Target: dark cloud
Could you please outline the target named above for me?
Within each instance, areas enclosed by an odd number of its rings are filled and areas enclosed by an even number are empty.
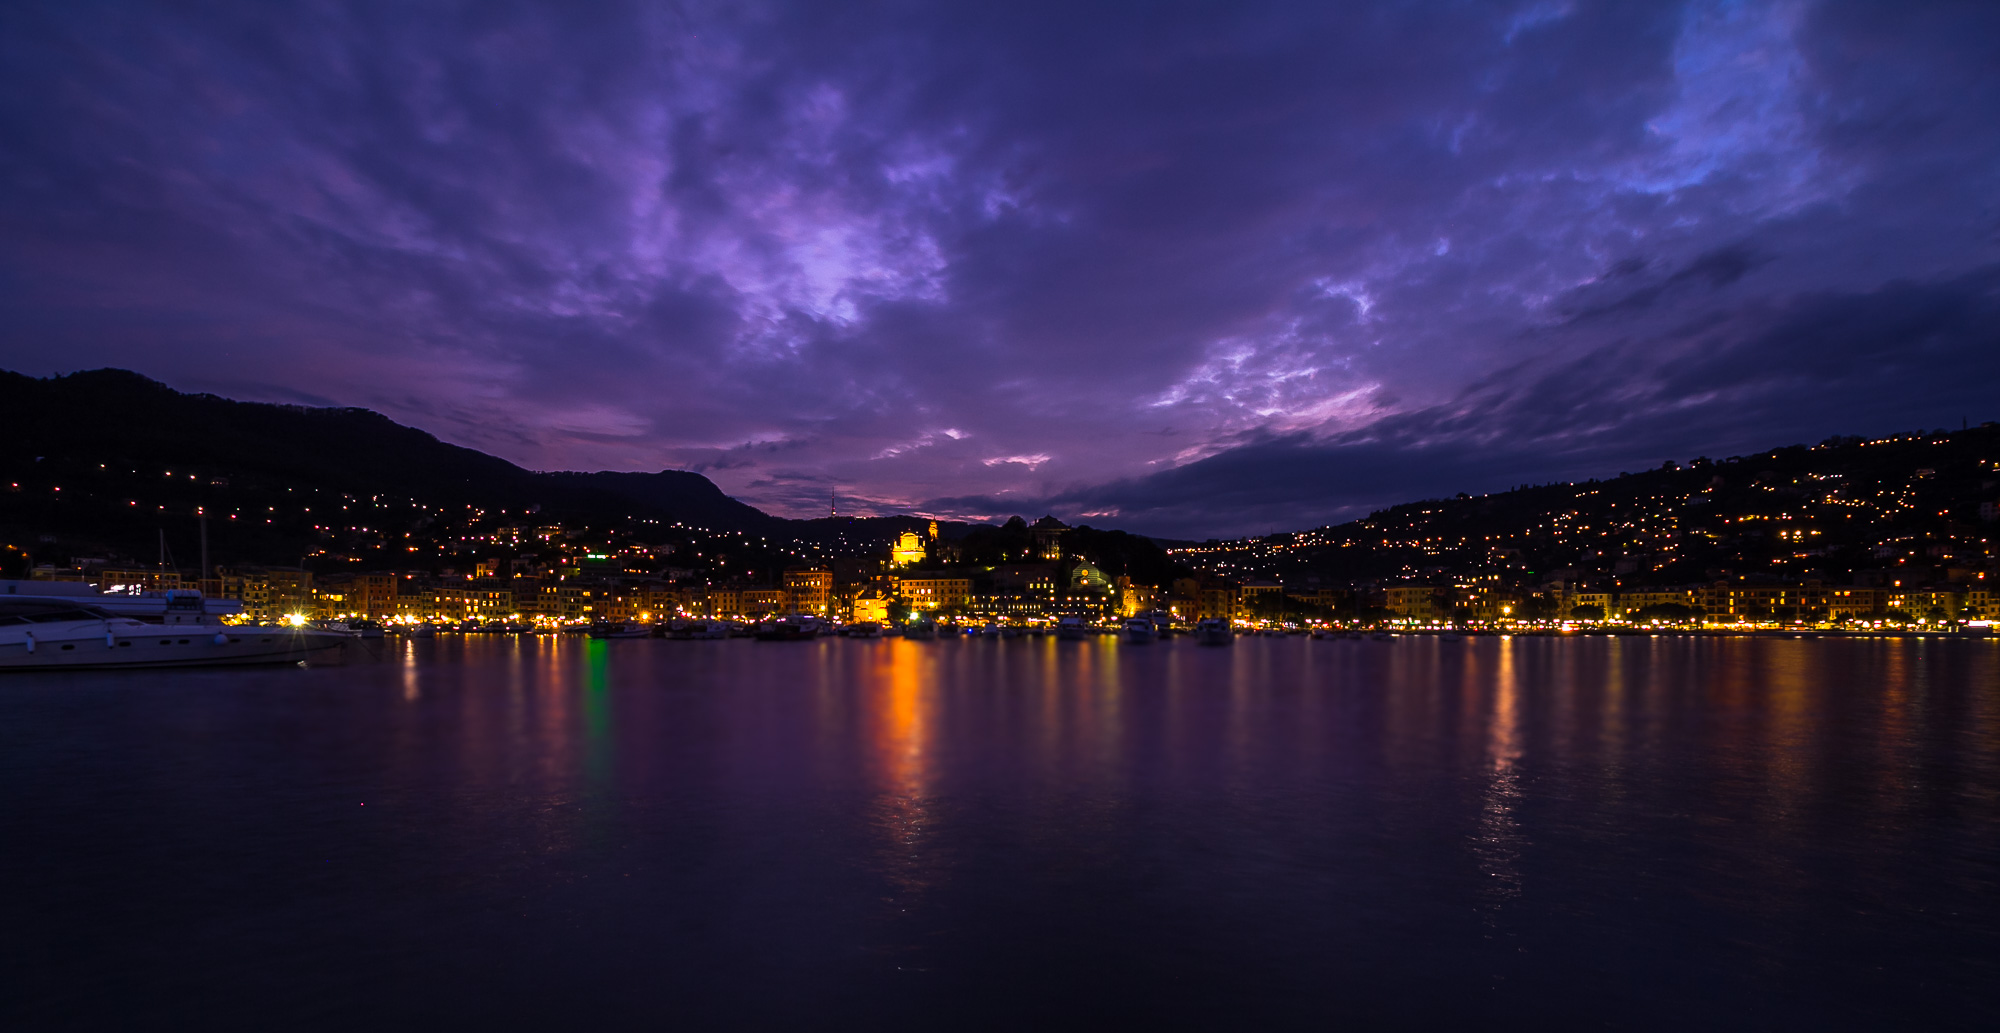
[[[1950,426],[1993,413],[1992,385],[2000,376],[2000,267],[1989,267],[1941,284],[1896,283],[1862,294],[1809,295],[1705,333],[1625,342],[1560,364],[1525,363],[1477,384],[1447,404],[1384,418],[1363,429],[1321,438],[1302,433],[1260,440],[1157,474],[1029,499],[965,498],[941,500],[940,508],[1114,513],[1133,528],[1167,536],[1195,536],[1221,526],[1248,533],[1337,523],[1401,501],[1501,490],[1522,483],[1595,477],[1705,453],[1730,454],[1853,432]],[[1882,390],[1885,376],[1898,390]]]
[[[1382,503],[1426,485],[1548,479],[1682,440],[1699,452],[1800,437],[1830,417],[1910,423],[1945,389],[1919,340],[1959,341],[1953,303],[1977,309],[1977,281],[1999,258],[2000,79],[1987,51],[2000,25],[1990,5],[1522,3],[1481,5],[656,4],[12,4],[0,14],[0,365],[34,372],[122,364],[181,386],[371,406],[455,440],[541,468],[702,469],[751,502],[815,514],[833,486],[884,509],[923,504],[946,515],[1004,511],[1008,498],[1121,514],[1172,534],[1256,529]],[[1641,413],[1673,413],[1672,439]]]
[[[1568,321],[1574,323],[1636,313],[1653,307],[1678,289],[1695,290],[1719,290],[1736,282],[1753,269],[1771,259],[1740,243],[1700,254],[1685,265],[1656,282],[1633,289],[1626,281],[1639,277],[1647,264],[1642,259],[1628,258],[1615,263],[1600,278],[1577,291],[1578,305],[1567,310]],[[1606,290],[1621,290],[1626,292],[1607,303],[1594,300]]]

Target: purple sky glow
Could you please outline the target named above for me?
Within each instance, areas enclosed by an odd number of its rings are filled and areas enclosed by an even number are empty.
[[[1045,513],[1148,533],[1200,537],[1317,526],[1399,501],[1594,475],[1798,441],[2000,418],[2000,5],[1775,3],[1205,4],[62,3],[0,9],[0,367],[38,375],[111,365],[234,398],[364,407],[536,469],[699,469],[733,495],[781,515],[821,515],[833,490],[847,510],[985,519]]]

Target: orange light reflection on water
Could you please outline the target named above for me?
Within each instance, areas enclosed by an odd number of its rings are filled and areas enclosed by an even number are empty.
[[[936,682],[937,653],[919,642],[891,641],[871,653],[867,681],[872,695],[873,759],[881,787],[871,807],[875,824],[882,830],[888,864],[882,866],[904,899],[900,902],[907,909],[929,886],[932,869],[926,858],[927,837],[934,817],[931,790],[932,689]]]

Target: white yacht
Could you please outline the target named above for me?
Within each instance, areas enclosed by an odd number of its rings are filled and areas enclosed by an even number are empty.
[[[164,667],[284,663],[331,655],[352,639],[351,635],[302,628],[221,624],[209,618],[199,592],[170,592],[158,597],[101,596],[74,594],[32,595],[17,591],[0,594],[0,671]],[[136,607],[150,615],[157,613],[163,620],[149,623],[118,612]],[[133,600],[151,600],[140,607]]]
[[[1127,620],[1123,627],[1123,639],[1129,643],[1149,643],[1155,641],[1158,637],[1157,627],[1149,617],[1134,617]]]

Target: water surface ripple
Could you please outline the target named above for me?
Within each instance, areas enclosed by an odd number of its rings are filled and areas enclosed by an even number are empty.
[[[1554,1026],[1771,1029],[1970,1026],[1992,1017],[2000,954],[2000,641],[1532,638],[1376,642],[1247,639],[1228,649],[1052,640],[696,642],[494,638],[382,643],[377,656],[330,668],[11,676],[0,680],[1,924],[8,984],[0,1017],[10,1028],[126,1028],[168,1017],[213,1028],[497,1027],[1010,1028],[1053,1023],[1193,1028]]]

